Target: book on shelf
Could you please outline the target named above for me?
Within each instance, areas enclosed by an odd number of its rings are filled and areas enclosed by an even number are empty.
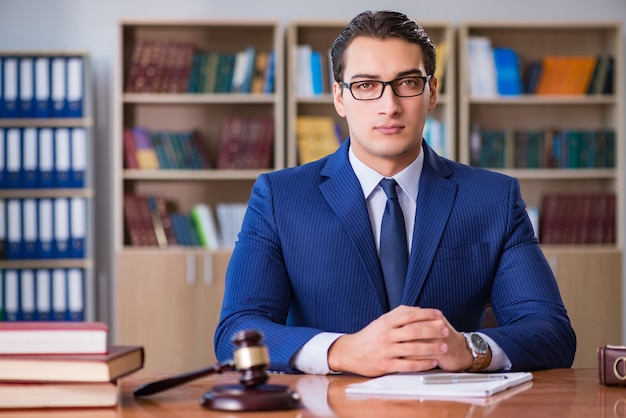
[[[142,346],[115,346],[109,346],[107,353],[97,354],[12,354],[0,355],[0,381],[28,382],[109,382],[129,374],[142,368],[144,363],[144,350]]]
[[[15,322],[0,322],[0,355],[9,354],[74,354],[78,353],[89,354],[99,354],[106,353],[108,349],[107,343],[108,327],[103,322],[31,321],[19,321]]]
[[[29,409],[29,418],[34,412],[30,408],[46,408],[46,412],[51,408],[84,408],[111,407],[117,405],[119,396],[119,388],[117,382],[58,382],[54,383],[30,382],[0,382],[0,409]],[[92,416],[92,411],[87,412],[83,410],[83,416]],[[5,416],[4,411],[0,415]]]
[[[184,170],[197,169],[205,169],[212,168],[207,148],[201,135],[198,131],[149,131],[146,127],[136,126],[132,128],[124,128],[123,135],[124,167],[130,169],[180,169]]]
[[[470,95],[473,97],[487,98],[497,96],[498,90],[496,79],[496,68],[491,40],[487,37],[483,36],[470,36],[467,43],[469,62],[467,71],[469,71],[469,79]]]
[[[522,92],[522,79],[520,73],[520,67],[518,55],[514,49],[502,47],[494,47],[493,50],[494,62],[496,70],[496,82],[498,94],[505,96],[519,96]]]
[[[549,127],[542,129],[493,129],[487,130],[479,129],[478,125],[474,124],[471,134],[470,157],[470,164],[478,167],[499,168],[567,168],[572,169],[615,168],[615,132],[610,129],[562,129]]]
[[[217,168],[222,169],[266,169],[271,167],[272,161],[274,134],[274,126],[272,117],[257,117],[229,116],[224,119],[222,123],[217,160]]]
[[[300,164],[304,164],[324,157],[334,152],[338,148],[342,141],[338,133],[338,128],[334,120],[328,116],[311,116],[299,115],[296,121],[296,127],[298,154]]]
[[[540,243],[545,244],[615,244],[616,221],[615,217],[616,203],[616,196],[612,193],[547,193],[542,198],[540,214]]]

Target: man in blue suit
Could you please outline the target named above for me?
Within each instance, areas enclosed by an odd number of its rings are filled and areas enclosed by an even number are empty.
[[[348,372],[368,376],[428,370],[437,367],[448,371],[519,370],[571,367],[577,343],[552,272],[535,238],[516,179],[449,161],[437,155],[422,139],[425,120],[438,101],[434,45],[422,27],[399,12],[361,12],[341,33],[332,46],[335,109],[349,124],[349,137],[334,154],[309,164],[261,175],[253,187],[243,225],[227,271],[221,318],[214,338],[218,360],[230,359],[233,349],[230,339],[240,329],[257,329],[263,333],[274,371],[315,373]],[[390,300],[389,279],[383,269],[387,255],[378,261],[380,248],[387,245],[381,231],[387,198],[379,182],[384,178],[393,178],[403,217],[408,257],[397,301]],[[491,304],[499,327],[482,328],[487,303]]]

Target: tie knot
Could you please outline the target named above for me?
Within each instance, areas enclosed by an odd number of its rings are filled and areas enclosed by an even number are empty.
[[[397,195],[395,187],[398,183],[392,178],[383,178],[380,182],[380,184],[388,198],[391,199],[397,198]]]

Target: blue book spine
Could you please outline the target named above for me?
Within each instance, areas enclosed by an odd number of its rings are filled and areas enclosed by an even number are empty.
[[[6,168],[7,172],[5,182],[7,188],[22,188],[22,139],[21,141],[22,132],[22,128],[7,128],[5,131],[6,153]]]
[[[52,303],[53,319],[56,321],[66,321],[70,319],[68,304],[68,296],[67,273],[65,269],[54,269],[52,272]]]
[[[38,254],[37,249],[38,230],[37,209],[37,203],[36,199],[30,198],[22,199],[22,222],[23,226],[22,230],[23,236],[23,253],[22,258],[27,259],[36,259]]]
[[[3,99],[2,118],[16,118],[19,116],[18,107],[19,81],[19,61],[17,57],[4,57],[3,64],[3,69],[2,73],[3,77]]]
[[[71,149],[70,128],[56,128],[54,132],[54,172],[55,176],[53,184],[58,188],[68,188],[70,184]]]
[[[56,57],[52,58],[50,70],[51,74],[51,109],[50,116],[56,118],[62,118],[66,116],[67,100],[67,82],[66,59],[63,57]]]
[[[23,258],[22,224],[22,204],[21,199],[7,199],[6,205],[7,221],[6,219],[7,229],[7,259],[15,260]]]
[[[37,187],[40,188],[52,188],[54,184],[54,180],[56,176],[54,169],[54,130],[51,128],[40,128],[38,131],[38,167],[37,174],[38,172]]]
[[[21,57],[19,60],[19,84],[18,107],[19,118],[32,118],[34,115],[34,62],[32,57]]]
[[[5,128],[0,127],[0,189],[7,188],[7,181],[6,183],[7,176],[6,155],[6,151]]]
[[[21,147],[22,151],[22,188],[36,188],[38,183],[38,178],[39,176],[37,172],[38,166],[38,154],[37,156],[38,147],[37,138],[38,132],[37,128],[23,128],[22,133],[22,143]]]
[[[84,65],[83,58],[79,57],[68,57],[66,62],[67,74],[67,102],[66,117],[79,118],[83,116],[84,76]]]
[[[69,199],[65,198],[54,198],[54,208],[53,212],[54,218],[54,238],[53,242],[55,245],[53,249],[54,258],[62,259],[68,257],[70,236],[70,224]]]
[[[51,275],[50,269],[37,269],[35,274],[36,284],[36,319],[42,321],[49,321],[53,319],[52,304]]]
[[[69,318],[72,321],[84,321],[84,297],[83,270],[75,268],[67,269],[68,304],[67,302]]]
[[[33,116],[36,118],[47,118],[50,116],[51,98],[51,91],[50,86],[51,82],[50,71],[50,58],[41,56],[35,58],[34,69],[35,74],[34,77],[35,83],[34,87],[35,99]]]
[[[18,321],[20,299],[19,292],[19,270],[10,269],[8,270],[4,270],[4,303],[5,321]]]
[[[20,282],[19,287],[20,299],[19,320],[26,321],[31,321],[35,320],[36,314],[35,302],[36,298],[35,291],[35,277],[34,270],[30,269],[25,269],[20,271]]]
[[[54,258],[54,249],[56,246],[54,240],[54,223],[53,200],[49,198],[42,198],[37,200],[37,207],[38,230],[37,237],[37,258],[44,259],[49,259]]]
[[[87,206],[86,199],[81,197],[70,198],[70,245],[68,251],[68,258],[85,258],[85,244],[87,221],[86,223]]]
[[[69,182],[68,186],[72,188],[83,188],[85,184],[85,176],[87,165],[87,131],[83,128],[74,128],[71,130],[70,171]]]

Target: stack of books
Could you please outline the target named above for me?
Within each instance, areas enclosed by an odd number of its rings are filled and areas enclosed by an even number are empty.
[[[108,329],[105,324],[98,322],[0,322],[0,409],[35,408],[73,408],[112,407],[118,404],[119,393],[117,379],[142,368],[144,361],[144,351],[142,346],[107,346]]]

